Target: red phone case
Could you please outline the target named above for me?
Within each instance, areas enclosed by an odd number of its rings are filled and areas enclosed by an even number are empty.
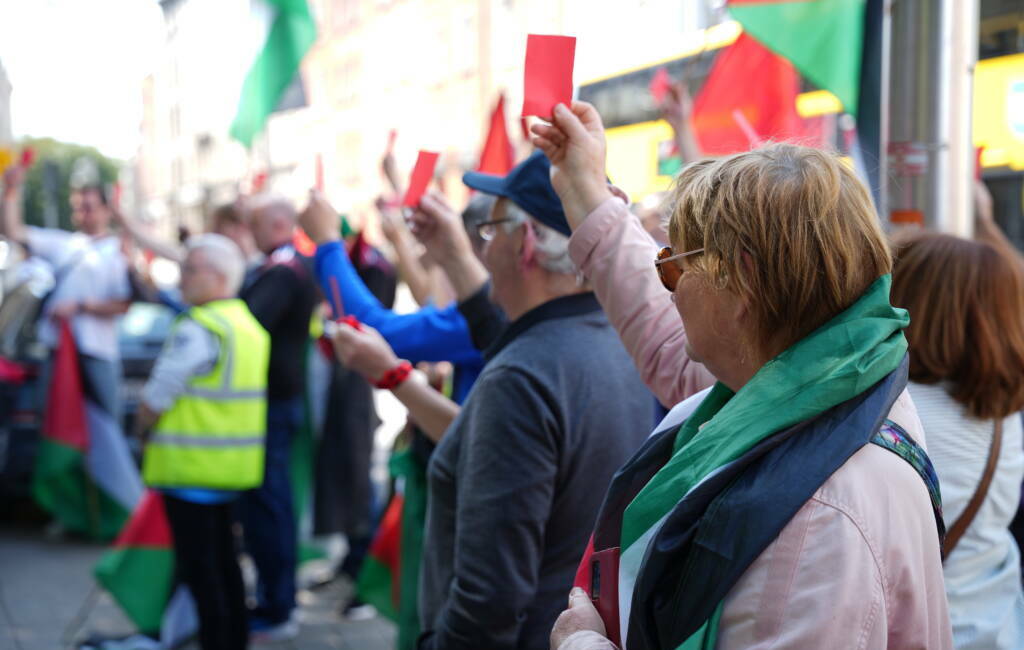
[[[605,625],[606,635],[612,642],[621,648],[618,591],[618,576],[620,553],[620,549],[617,547],[593,552],[590,559],[591,564],[589,591],[592,600]]]

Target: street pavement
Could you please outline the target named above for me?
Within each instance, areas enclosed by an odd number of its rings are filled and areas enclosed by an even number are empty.
[[[54,650],[74,648],[75,644],[95,634],[107,637],[122,637],[134,633],[133,627],[110,597],[96,588],[91,569],[106,547],[81,541],[48,538],[42,528],[16,527],[0,523],[0,650]],[[300,613],[300,636],[295,640],[258,647],[310,650],[389,650],[394,647],[396,632],[392,623],[378,617],[363,621],[348,621],[339,616],[339,609],[351,594],[351,586],[337,581],[324,587],[299,593]],[[186,650],[197,650],[196,643],[185,646]]]

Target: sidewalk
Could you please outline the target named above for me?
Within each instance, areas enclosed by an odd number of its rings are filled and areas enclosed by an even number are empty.
[[[133,627],[106,593],[100,591],[90,596],[95,585],[91,569],[106,547],[70,540],[48,540],[41,530],[0,526],[0,650],[51,650],[73,648],[73,643],[94,634],[114,637],[132,634]],[[289,648],[308,650],[388,650],[394,647],[395,629],[391,623],[380,618],[356,622],[344,621],[338,614],[339,608],[348,595],[349,586],[334,583],[317,591],[304,591],[299,594],[301,628],[299,637],[292,642],[252,647]],[[191,644],[188,650],[199,647]]]

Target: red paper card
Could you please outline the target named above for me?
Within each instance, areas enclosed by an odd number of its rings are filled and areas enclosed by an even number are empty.
[[[671,81],[666,68],[660,67],[653,76],[649,85],[649,89],[657,105],[661,106],[671,87]]]
[[[420,150],[409,183],[402,205],[408,207],[417,207],[433,175],[439,153]]]
[[[573,88],[573,71],[576,37],[528,34],[525,63],[523,116],[537,116],[550,120],[554,107],[559,103],[571,105]]]
[[[981,180],[982,176],[982,158],[985,147],[983,146],[981,147],[976,147],[975,166],[975,180]]]
[[[31,147],[27,147],[22,150],[20,160],[20,166],[27,169],[32,166],[35,158],[35,150]]]

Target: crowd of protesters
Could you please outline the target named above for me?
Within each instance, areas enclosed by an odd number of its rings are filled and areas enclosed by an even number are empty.
[[[347,574],[355,579],[373,532],[369,464],[376,419],[371,386],[391,391],[410,413],[404,440],[412,463],[399,470],[406,507],[421,511],[422,554],[402,553],[401,649],[802,647],[1015,648],[1024,645],[1021,555],[1012,530],[1024,479],[1024,260],[1000,232],[979,185],[976,240],[918,231],[884,234],[867,189],[837,155],[784,143],[716,159],[701,159],[687,125],[685,91],[675,87],[667,111],[687,164],[656,208],[634,209],[607,177],[602,117],[586,102],[556,106],[551,121],[532,126],[533,152],[504,177],[468,172],[463,182],[476,193],[460,214],[440,193],[428,193],[404,219],[385,197],[377,203],[400,276],[421,306],[410,314],[394,312],[395,270],[316,190],[302,209],[279,197],[259,195],[217,209],[209,232],[177,246],[153,240],[108,205],[100,187],[73,193],[76,234],[23,226],[19,211],[20,170],[5,174],[2,234],[53,265],[58,282],[43,318],[51,346],[60,321],[71,323],[88,389],[115,416],[119,411],[115,323],[131,297],[127,265],[110,222],[140,245],[181,264],[180,296],[162,298],[181,312],[143,392],[136,433],[144,439],[143,480],[163,493],[180,575],[196,600],[203,649],[245,648],[250,640],[294,637],[297,551],[288,446],[302,424],[309,328],[328,312],[329,389],[318,395],[326,430],[315,464],[318,529],[349,536]],[[257,574],[255,609],[247,610],[234,533],[236,521]],[[291,243],[298,225],[317,244],[314,257],[304,257]]]

